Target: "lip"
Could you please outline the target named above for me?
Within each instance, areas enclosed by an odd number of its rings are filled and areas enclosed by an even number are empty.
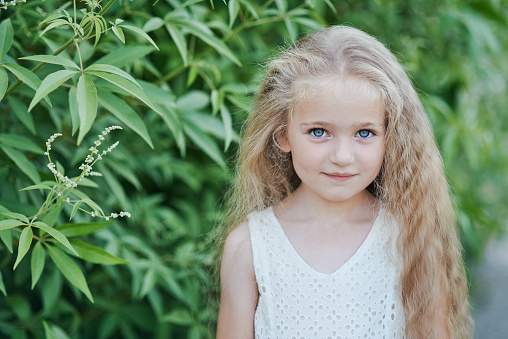
[[[346,181],[351,179],[357,175],[358,174],[346,173],[324,173],[326,176],[333,180],[340,181]]]

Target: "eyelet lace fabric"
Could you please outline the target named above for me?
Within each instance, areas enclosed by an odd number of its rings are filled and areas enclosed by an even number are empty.
[[[386,221],[382,208],[368,236],[354,255],[335,272],[327,274],[316,271],[301,258],[292,246],[270,207],[264,211],[251,213],[248,219],[253,255],[253,262],[259,293],[259,298],[255,316],[255,339],[294,339],[331,338],[335,339],[356,338],[404,338],[405,319],[399,289],[400,265],[393,239],[393,229]]]

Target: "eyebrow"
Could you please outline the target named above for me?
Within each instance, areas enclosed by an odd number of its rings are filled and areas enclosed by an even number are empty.
[[[371,122],[360,122],[362,123],[355,124],[354,127],[359,128],[384,128],[384,126],[385,125]],[[300,126],[323,126],[325,127],[330,126],[334,126],[334,124],[328,122],[322,121],[312,121],[310,122],[304,122],[300,123]]]

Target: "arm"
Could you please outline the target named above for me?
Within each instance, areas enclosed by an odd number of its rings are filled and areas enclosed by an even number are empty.
[[[225,242],[224,249],[222,257],[220,277],[221,281],[221,290],[220,307],[218,319],[217,334],[217,339],[254,338],[254,316],[258,298],[258,292],[254,274],[252,250],[247,222],[245,222],[236,227],[228,236]]]

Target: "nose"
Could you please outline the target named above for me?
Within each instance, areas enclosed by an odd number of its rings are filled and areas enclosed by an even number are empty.
[[[354,146],[352,141],[343,139],[336,139],[336,143],[333,143],[333,147],[330,153],[330,161],[342,167],[344,167],[350,164],[354,161]]]

